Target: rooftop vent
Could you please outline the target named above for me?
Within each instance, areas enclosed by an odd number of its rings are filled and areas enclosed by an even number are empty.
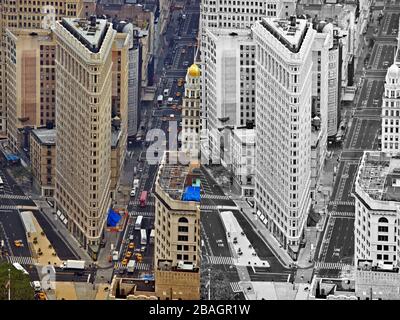
[[[95,27],[96,25],[96,16],[92,15],[91,17],[90,15],[90,26]]]

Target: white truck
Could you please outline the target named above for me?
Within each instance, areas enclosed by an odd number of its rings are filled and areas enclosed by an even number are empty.
[[[133,273],[135,268],[135,264],[136,264],[135,260],[130,260],[127,265],[127,272],[129,273]]]
[[[63,269],[73,269],[84,270],[85,268],[85,261],[81,260],[65,260],[60,267]]]
[[[42,289],[40,281],[33,281],[32,284],[33,289],[34,287],[35,292],[40,292]]]
[[[139,179],[135,179],[134,178],[132,187],[134,188],[138,188],[139,186]]]

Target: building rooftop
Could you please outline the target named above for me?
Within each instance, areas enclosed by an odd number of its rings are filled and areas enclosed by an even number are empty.
[[[104,19],[96,19],[94,16],[89,19],[69,18],[63,18],[61,24],[65,28],[72,34],[93,53],[97,53],[100,49],[106,33],[110,24]]]
[[[169,197],[175,200],[182,200],[183,195],[186,187],[195,185],[200,177],[200,172],[197,172],[199,169],[189,164],[182,164],[185,154],[181,152],[166,151],[165,153],[159,169],[158,178],[158,182],[163,191],[167,193]]]
[[[116,129],[112,127],[111,132],[111,147],[113,148],[117,147],[119,140],[121,136],[121,131],[120,129]]]
[[[261,21],[261,25],[269,31],[273,35],[293,53],[297,53],[300,49],[305,36],[309,28],[309,24],[307,20],[303,19],[298,19],[294,16],[287,19],[265,18]]]
[[[364,155],[359,171],[358,182],[360,188],[364,190],[372,199],[382,201],[393,201],[400,202],[400,157],[392,156],[383,152],[375,151],[366,151]]]
[[[37,139],[41,144],[50,145],[55,145],[56,141],[56,129],[51,129],[41,128],[43,129],[38,129],[32,130],[32,133]]]
[[[240,128],[235,128],[237,129],[233,130],[234,135],[244,144],[249,144],[247,145],[254,144],[255,144],[255,131],[254,129]]]

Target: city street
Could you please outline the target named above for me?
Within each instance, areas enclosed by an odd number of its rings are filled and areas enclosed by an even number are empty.
[[[354,113],[350,122],[350,126],[343,147],[338,165],[336,178],[328,210],[330,216],[324,234],[317,264],[317,273],[326,277],[337,277],[344,268],[353,264],[354,256],[354,199],[352,195],[359,162],[364,150],[379,150],[379,135],[381,124],[380,116],[386,69],[393,64],[396,45],[396,39],[399,26],[399,6],[396,14],[393,9],[384,11],[384,17],[373,47],[365,75],[360,79],[358,96],[353,107]],[[368,27],[367,36],[371,36],[375,27]]]
[[[145,126],[141,128],[147,135],[144,139],[133,141],[128,146],[129,155],[124,166],[123,184],[132,186],[133,179],[139,179],[139,186],[134,197],[130,197],[128,207],[129,219],[122,233],[117,245],[120,261],[125,257],[130,242],[134,243],[136,248],[142,248],[140,230],[135,230],[134,225],[138,216],[143,216],[142,229],[146,230],[148,240],[151,231],[154,227],[154,185],[158,168],[158,163],[163,153],[163,149],[159,148],[158,156],[147,158],[147,149],[153,142],[155,132],[151,129],[161,129],[165,138],[167,149],[178,149],[176,137],[170,136],[170,126],[179,124],[181,120],[181,109],[175,105],[181,105],[184,86],[178,86],[178,78],[185,78],[187,69],[194,61],[196,39],[197,33],[200,9],[198,4],[190,6],[190,10],[185,13],[185,19],[181,11],[173,11],[171,15],[167,30],[164,36],[166,44],[161,50],[161,55],[156,57],[155,77],[158,83],[155,99],[152,103],[146,102],[140,104],[141,123]],[[143,258],[142,262],[137,263],[135,272],[128,275],[122,266],[121,262],[115,263],[115,272],[129,276],[152,273],[154,256],[154,245],[148,243],[145,250],[142,254]],[[149,192],[147,203],[144,207],[140,206],[139,199],[142,191]],[[164,94],[164,89],[168,89],[168,96],[164,96],[163,104],[158,106],[157,97]],[[172,96],[174,107],[165,103]],[[155,161],[149,163],[149,159]],[[133,240],[129,239],[133,236]]]

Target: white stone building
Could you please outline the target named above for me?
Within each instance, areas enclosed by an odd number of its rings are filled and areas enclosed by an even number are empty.
[[[252,128],[241,127],[232,130],[231,143],[231,148],[232,152],[231,157],[231,165],[234,182],[237,183],[241,191],[241,195],[245,197],[254,197],[255,164],[255,130]]]
[[[400,159],[393,157],[386,153],[375,151],[366,151],[362,157],[355,183],[355,221],[354,225],[355,259],[356,263],[361,259],[365,259],[372,260],[373,265],[392,267],[399,265],[400,229]]]
[[[201,147],[203,157],[210,160],[214,163],[221,163],[226,167],[229,161],[224,155],[229,154],[229,149],[225,151],[230,142],[225,140],[229,136],[229,132],[225,132],[226,126],[244,126],[248,121],[255,122],[255,96],[254,56],[254,45],[252,41],[250,27],[257,21],[266,16],[288,16],[295,13],[295,1],[259,0],[255,1],[241,0],[205,0],[201,2],[200,32],[201,38],[202,99],[202,138]]]
[[[305,19],[264,19],[253,26],[254,39],[256,43],[256,160],[255,195],[257,210],[267,217],[266,227],[282,245],[294,259],[296,259],[310,205],[311,171],[311,113],[313,44],[316,32]]]
[[[206,157],[216,163],[229,164],[229,160],[225,157],[230,151],[225,149],[231,144],[223,137],[227,137],[229,133],[224,132],[228,126],[241,126],[245,125],[247,121],[254,122],[255,118],[255,84],[254,43],[253,43],[250,30],[237,30],[234,32],[227,30],[207,30],[206,35],[209,46],[204,53],[205,62],[202,72],[205,85],[203,87],[205,95],[202,100],[203,104],[203,113],[206,112],[207,124],[206,122],[207,136],[206,143],[202,151]]]
[[[381,139],[382,143],[382,151],[395,154],[400,152],[400,112],[400,67],[396,64],[394,64],[388,69],[385,80],[385,85],[382,104],[382,112],[381,116],[382,120],[381,127],[382,125],[382,135]]]
[[[185,93],[183,98],[182,107],[182,151],[190,155],[190,159],[195,161],[201,159],[199,158],[200,150],[200,141],[201,119],[200,96],[200,69],[195,63],[188,69],[185,84]]]

